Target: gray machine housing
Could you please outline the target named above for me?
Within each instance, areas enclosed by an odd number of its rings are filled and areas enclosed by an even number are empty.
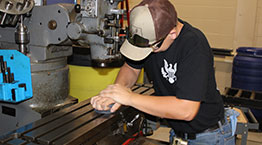
[[[69,96],[69,81],[68,77],[69,69],[67,63],[67,57],[73,54],[72,48],[77,45],[90,50],[92,60],[102,67],[106,67],[108,63],[122,59],[119,50],[119,20],[124,11],[118,8],[118,3],[122,0],[81,0],[80,5],[68,4],[59,4],[40,6],[36,6],[30,11],[23,13],[7,13],[0,8],[0,11],[10,16],[6,18],[0,17],[3,22],[0,26],[0,49],[16,49],[21,51],[21,45],[24,50],[24,53],[31,58],[31,69],[33,92],[33,98],[23,103],[27,105],[9,104],[7,106],[16,110],[21,109],[19,106],[28,107],[30,111],[22,112],[25,114],[32,114],[32,119],[27,119],[27,122],[19,123],[24,119],[18,116],[31,116],[29,115],[21,115],[13,116],[9,123],[8,128],[4,130],[0,130],[0,134],[12,130],[40,118],[39,115],[33,115],[36,111],[42,117],[48,112],[52,112],[71,104],[76,103],[76,99]],[[18,23],[10,23],[7,18],[16,17]],[[3,119],[6,120],[5,115],[1,115],[1,126],[5,126]],[[6,105],[5,103],[0,103],[0,107]],[[9,0],[10,3],[15,2],[15,0]],[[25,0],[25,2],[32,2],[32,0]],[[22,24],[19,29],[23,32],[16,29]],[[21,15],[23,18],[18,19]],[[20,110],[16,112],[22,113]]]

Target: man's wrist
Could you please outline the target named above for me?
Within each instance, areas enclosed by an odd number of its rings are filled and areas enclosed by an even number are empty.
[[[130,102],[129,106],[135,107],[135,105],[139,96],[139,94],[132,92],[130,92],[130,94],[129,99],[130,97],[129,101],[130,99],[129,104]]]

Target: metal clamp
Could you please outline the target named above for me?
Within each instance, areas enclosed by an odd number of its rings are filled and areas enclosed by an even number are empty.
[[[188,141],[186,141],[180,138],[174,137],[174,139],[172,145],[188,145]]]

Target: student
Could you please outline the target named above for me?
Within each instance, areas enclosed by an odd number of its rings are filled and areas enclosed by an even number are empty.
[[[119,51],[127,58],[126,62],[121,68],[117,77],[114,85],[110,85],[105,89],[101,91],[99,95],[92,98],[91,101],[93,107],[99,110],[107,110],[109,104],[115,103],[111,109],[111,113],[115,111],[122,105],[131,106],[139,110],[152,115],[166,119],[171,128],[171,144],[177,140],[181,143],[196,144],[200,143],[209,145],[216,144],[235,144],[234,136],[232,136],[230,125],[224,119],[224,108],[222,99],[216,85],[213,64],[213,55],[207,39],[201,31],[182,20],[177,18],[177,14],[173,5],[167,0],[144,0],[132,9],[130,16],[130,26],[129,37],[123,44]],[[142,68],[144,68],[153,83],[155,91],[155,96],[150,96],[138,94],[131,92],[129,88],[134,85]]]

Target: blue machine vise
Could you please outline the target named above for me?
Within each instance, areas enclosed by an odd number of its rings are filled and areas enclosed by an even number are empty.
[[[16,50],[0,50],[0,101],[8,102],[13,103],[18,103],[22,101],[26,100],[32,97],[33,95],[32,90],[31,71],[30,62],[30,58],[28,57]]]

